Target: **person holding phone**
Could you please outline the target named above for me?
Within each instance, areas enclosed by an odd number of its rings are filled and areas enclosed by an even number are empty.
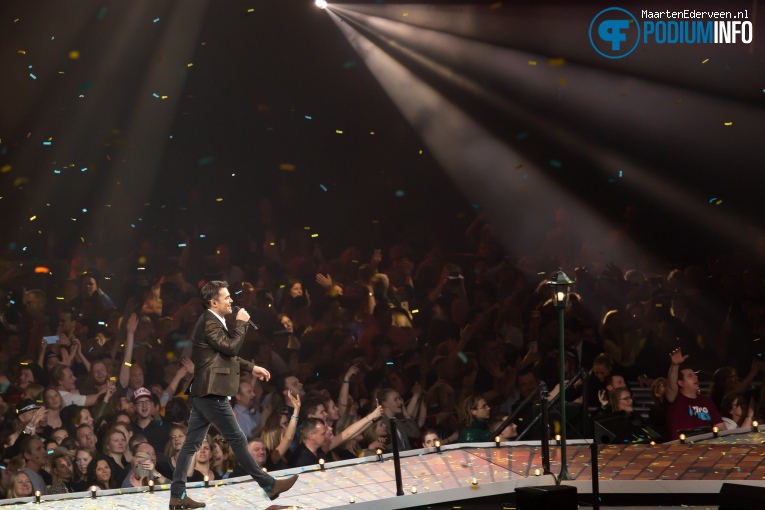
[[[240,369],[250,371],[254,377],[261,380],[270,380],[270,374],[267,370],[239,357],[238,353],[243,344],[250,316],[246,310],[238,309],[235,325],[229,330],[223,317],[232,313],[232,300],[226,281],[213,280],[204,285],[201,290],[202,305],[205,309],[194,328],[191,360],[194,365],[194,376],[190,388],[191,411],[186,438],[179,452],[171,486],[169,509],[174,510],[203,508],[205,503],[195,501],[186,494],[187,472],[194,455],[206,437],[210,424],[214,425],[230,445],[240,465],[264,490],[272,501],[291,488],[297,480],[297,475],[277,480],[263,471],[247,449],[247,439],[238,424],[228,399],[239,391]]]

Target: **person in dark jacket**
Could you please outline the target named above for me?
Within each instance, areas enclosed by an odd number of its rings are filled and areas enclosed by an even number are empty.
[[[457,443],[488,442],[493,440],[490,436],[491,433],[488,420],[490,415],[491,408],[483,398],[477,395],[471,395],[464,400],[459,415],[461,425]]]

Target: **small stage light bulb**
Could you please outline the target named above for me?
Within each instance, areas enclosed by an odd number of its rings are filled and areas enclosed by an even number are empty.
[[[411,493],[416,495],[418,490],[416,486],[412,486],[411,489]]]
[[[541,476],[542,472],[539,468],[535,469],[534,474],[536,476]]]
[[[679,435],[679,439],[681,443],[681,444],[685,444],[686,437],[685,434],[681,434]]]
[[[327,1],[325,0],[316,0],[315,2],[316,6],[322,9],[326,9],[328,5]]]

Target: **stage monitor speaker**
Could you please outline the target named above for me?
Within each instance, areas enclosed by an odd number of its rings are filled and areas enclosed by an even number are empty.
[[[719,495],[719,510],[758,510],[762,509],[765,502],[765,487],[753,486],[741,484],[727,483],[723,483]]]
[[[594,425],[594,440],[601,444],[650,443],[651,441],[660,442],[662,437],[657,433],[648,427],[643,425],[639,420],[633,420],[625,411],[621,411],[596,419]]]
[[[552,485],[550,486],[524,487],[519,487],[515,489],[516,499],[516,510],[577,510],[577,491],[576,487],[563,485]]]

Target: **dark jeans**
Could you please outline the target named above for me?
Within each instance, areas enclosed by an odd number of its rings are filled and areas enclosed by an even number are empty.
[[[194,455],[200,447],[206,436],[211,423],[220,431],[224,439],[228,442],[240,465],[265,491],[270,491],[274,483],[274,478],[262,470],[250,453],[248,449],[247,439],[241,430],[233,412],[231,405],[226,397],[191,397],[192,408],[186,438],[177,458],[171,489],[171,497],[182,497],[186,489],[187,472]]]

